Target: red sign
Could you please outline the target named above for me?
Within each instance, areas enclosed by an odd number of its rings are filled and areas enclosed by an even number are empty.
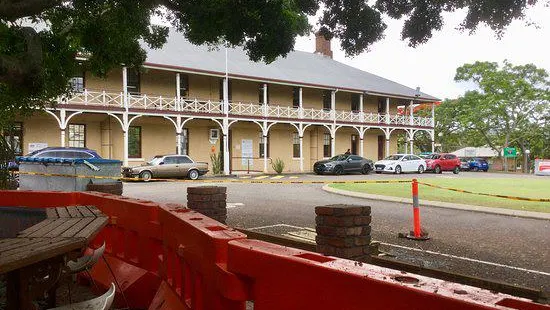
[[[546,170],[550,171],[550,162],[539,162],[539,171],[548,171]]]

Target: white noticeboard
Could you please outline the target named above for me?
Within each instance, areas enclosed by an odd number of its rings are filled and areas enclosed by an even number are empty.
[[[242,165],[244,166],[253,165],[253,159],[252,161],[253,155],[253,140],[247,139],[242,139],[241,143],[241,147]]]
[[[30,153],[48,147],[48,144],[46,143],[29,143],[28,146],[28,152]]]

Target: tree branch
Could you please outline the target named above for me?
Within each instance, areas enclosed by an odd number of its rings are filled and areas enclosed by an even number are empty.
[[[14,21],[20,18],[25,17],[41,14],[45,10],[56,6],[61,4],[63,0],[0,0],[0,19],[8,21]]]

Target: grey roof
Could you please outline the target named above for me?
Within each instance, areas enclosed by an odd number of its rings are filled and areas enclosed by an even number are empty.
[[[251,61],[241,47],[228,48],[228,71],[230,76],[292,84],[370,92],[376,94],[383,94],[409,98],[414,98],[415,93],[414,89],[336,61],[328,57],[318,54],[299,51],[292,51],[285,57],[280,57],[275,61],[269,64]],[[193,45],[188,41],[181,34],[171,30],[166,44],[160,49],[156,50],[144,45],[147,55],[146,65],[152,66],[157,65],[177,70],[204,71],[214,74],[225,74],[225,48],[214,49],[204,46]],[[437,101],[440,99],[421,92],[420,99]]]

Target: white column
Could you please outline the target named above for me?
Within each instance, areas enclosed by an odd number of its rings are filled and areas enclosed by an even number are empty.
[[[388,138],[386,138],[386,150],[384,158],[385,157],[386,157],[390,155],[390,139]]]
[[[59,129],[61,130],[60,138],[61,140],[61,147],[65,147],[66,133],[66,129],[64,128]]]
[[[300,153],[299,151],[300,161],[300,172],[304,172],[304,166],[303,149],[303,134],[300,134],[299,139]]]
[[[224,114],[226,114],[227,115],[229,111],[229,99],[228,78],[224,78],[223,83],[223,108]]]
[[[178,155],[182,155],[182,150],[181,146],[182,138],[182,133],[181,131],[176,133],[176,138],[177,148],[176,146],[177,153]]]
[[[331,157],[335,156],[335,138],[336,134],[335,125],[333,125],[330,131],[331,139]]]
[[[335,96],[336,92],[334,90],[332,91],[331,92],[331,115],[333,120],[335,120],[336,116],[335,105]]]
[[[229,143],[228,138],[229,125],[227,117],[223,119],[223,126],[222,130],[223,136],[223,146],[224,152],[223,156],[224,160],[224,174],[229,176],[230,172],[230,162]]]
[[[411,133],[409,143],[410,150],[410,154],[413,154],[414,148],[414,133],[411,128]]]
[[[410,106],[409,110],[410,108],[410,125],[412,126],[414,124],[413,115],[413,100],[411,100],[410,103],[409,108]]]
[[[431,142],[431,152],[434,153],[435,151],[435,142],[433,139]]]
[[[267,117],[268,115],[268,86],[265,82],[263,85],[263,100],[264,116]]]
[[[299,87],[299,118],[302,119],[303,119],[303,91],[302,87]]]
[[[363,94],[360,94],[359,99],[359,106],[360,118],[360,122],[364,122],[364,101]]]
[[[388,98],[390,97],[386,98],[386,124],[390,124],[390,112],[389,108],[390,102],[390,98]]]
[[[360,154],[359,154],[362,158],[364,155],[364,150],[363,152],[364,146],[364,139],[362,138],[360,138]]]
[[[128,159],[129,155],[128,144],[128,132],[129,128],[128,121],[128,115],[126,111],[125,113],[123,113],[123,162],[123,166],[128,166]]]
[[[264,141],[263,146],[263,151],[264,169],[264,173],[267,173],[268,171],[268,155],[267,157],[268,149],[268,145],[267,143],[268,139],[268,135],[264,134],[263,137]]]
[[[176,109],[179,110],[181,94],[181,80],[180,73],[176,73]]]

